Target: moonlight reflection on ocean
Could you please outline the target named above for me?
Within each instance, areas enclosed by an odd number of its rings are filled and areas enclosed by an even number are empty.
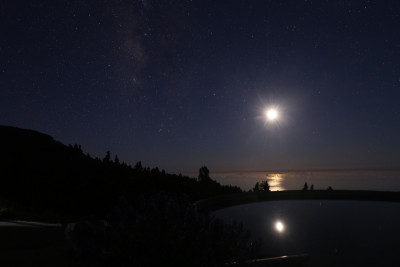
[[[314,185],[314,190],[326,190],[330,185],[333,189],[354,190],[400,191],[400,171],[395,170],[391,171],[378,170],[364,171],[356,171],[298,171],[266,172],[221,172],[211,173],[211,177],[220,183],[226,185],[233,185],[238,186],[247,191],[253,188],[256,183],[267,179],[271,191],[296,190],[302,189],[306,181],[309,186]]]

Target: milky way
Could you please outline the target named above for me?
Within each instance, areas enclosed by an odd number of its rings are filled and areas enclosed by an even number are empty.
[[[2,21],[0,47],[0,124],[32,129],[47,133],[64,143],[80,143],[84,150],[95,156],[103,157],[108,149],[130,164],[140,160],[147,166],[162,168],[172,172],[194,171],[206,164],[211,171],[320,168],[400,168],[400,113],[398,103],[400,95],[399,4],[395,1],[376,2],[366,1],[86,1],[32,1],[22,2],[6,0],[0,4]],[[265,109],[271,106],[279,107],[279,117],[273,125],[265,121]]]

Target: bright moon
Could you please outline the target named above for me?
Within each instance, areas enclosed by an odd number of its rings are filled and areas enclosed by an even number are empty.
[[[267,109],[266,115],[268,120],[273,121],[277,119],[278,117],[278,112],[274,109],[269,109],[268,111]]]
[[[278,221],[277,223],[276,221],[275,227],[278,232],[283,232],[284,228],[284,226],[282,222]]]

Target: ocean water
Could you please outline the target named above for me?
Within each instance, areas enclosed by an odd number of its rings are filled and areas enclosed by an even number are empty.
[[[339,190],[367,190],[390,191],[400,191],[400,170],[357,170],[355,171],[295,171],[273,172],[220,172],[210,173],[210,177],[223,185],[231,185],[238,186],[243,190],[249,190],[253,188],[256,183],[267,179],[270,186],[270,190],[274,191],[291,190],[301,190],[307,181],[308,186],[314,185],[314,190],[323,190],[329,187]],[[194,178],[198,175],[194,173],[186,174]]]

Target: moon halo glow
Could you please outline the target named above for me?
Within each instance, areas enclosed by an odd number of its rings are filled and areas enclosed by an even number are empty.
[[[272,108],[270,110],[269,108],[266,112],[266,117],[268,121],[274,121],[278,119],[278,115],[279,115],[277,110]]]
[[[283,223],[281,221],[277,221],[275,224],[275,229],[279,232],[283,232],[285,228]]]

